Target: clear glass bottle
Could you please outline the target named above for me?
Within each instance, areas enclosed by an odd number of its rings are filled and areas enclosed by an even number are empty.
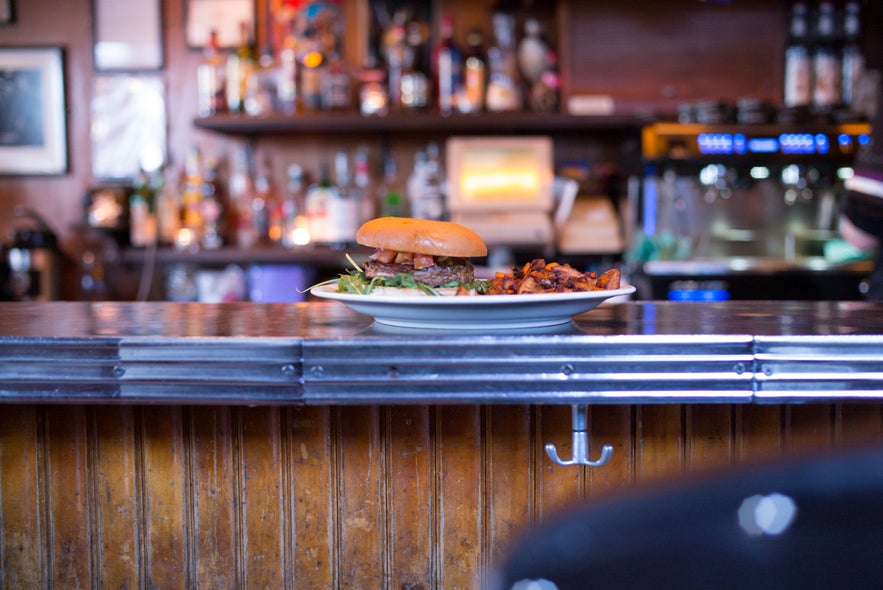
[[[228,54],[226,62],[226,97],[227,107],[230,112],[236,113],[245,112],[245,102],[248,91],[249,79],[258,67],[251,34],[248,23],[242,21],[240,25],[240,39],[236,50]]]
[[[790,108],[810,106],[812,99],[812,68],[806,4],[802,2],[795,2],[792,6],[791,11],[789,37],[784,57],[785,65],[783,102],[785,107]]]
[[[404,199],[401,191],[398,186],[398,169],[396,161],[392,154],[388,154],[384,162],[384,168],[383,181],[378,191],[378,198],[381,216],[402,216],[406,215]]]
[[[217,30],[213,29],[210,33],[208,41],[204,49],[203,58],[197,69],[198,113],[200,117],[205,117],[226,112],[226,60],[220,49]]]
[[[861,15],[859,2],[852,1],[846,4],[844,18],[844,44],[842,52],[842,104],[848,108],[853,108],[855,101],[859,81],[863,75],[866,62],[860,42]]]
[[[515,21],[512,15],[504,13],[496,13],[493,17],[493,23],[495,43],[488,51],[488,58],[490,71],[486,99],[486,109],[495,112],[520,110],[522,106],[522,98],[519,86],[517,61],[514,44],[514,31]]]
[[[286,34],[282,42],[279,54],[279,60],[277,92],[279,107],[284,114],[291,115],[297,113],[298,89],[298,72],[297,41],[292,29],[294,25],[290,23]]]
[[[329,209],[331,200],[337,197],[337,188],[332,182],[329,167],[326,163],[321,166],[319,179],[308,187],[305,199],[305,209],[309,225],[309,229],[312,241],[317,243],[324,244],[330,243],[333,236]]]
[[[287,170],[288,180],[286,194],[282,204],[282,245],[287,248],[292,248],[309,244],[311,240],[308,221],[305,214],[304,175],[302,167],[297,164],[290,164]]]
[[[837,42],[836,15],[833,2],[820,2],[818,9],[814,47],[812,59],[813,67],[813,85],[812,102],[815,109],[821,111],[829,111],[841,104],[842,94],[841,65]]]
[[[328,207],[331,234],[329,241],[334,247],[344,247],[354,242],[356,232],[360,224],[360,203],[358,191],[352,182],[349,163],[349,153],[341,150],[336,153],[334,161],[336,191],[331,191]]]
[[[219,170],[219,162],[215,161],[207,162],[201,185],[202,194],[201,205],[201,210],[203,221],[203,228],[200,239],[201,247],[207,250],[220,249],[224,244],[224,199],[220,185]]]
[[[454,38],[454,24],[453,17],[450,13],[446,13],[441,16],[439,40],[433,52],[436,102],[438,111],[442,114],[449,114],[455,110],[457,98],[462,82],[462,52]]]

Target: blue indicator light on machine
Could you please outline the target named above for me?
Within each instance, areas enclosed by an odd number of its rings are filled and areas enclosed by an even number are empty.
[[[779,142],[774,138],[753,138],[748,141],[748,151],[754,153],[776,153],[779,149]]]
[[[830,146],[829,141],[827,136],[823,134],[816,134],[815,138],[816,150],[821,154],[828,154]]]
[[[846,147],[851,144],[852,140],[851,136],[844,133],[838,134],[838,145]]]
[[[746,153],[747,149],[747,145],[746,136],[743,134],[733,134],[733,148],[734,152],[738,154],[742,154]]]
[[[861,145],[866,145],[869,143],[870,139],[868,134],[861,134],[857,136],[858,143]]]
[[[782,153],[789,154],[810,154],[815,152],[816,148],[813,135],[808,133],[796,133],[792,134],[782,134],[779,138]]]

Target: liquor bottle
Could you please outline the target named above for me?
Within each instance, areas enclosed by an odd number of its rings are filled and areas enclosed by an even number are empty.
[[[467,35],[467,48],[465,53],[463,81],[463,91],[458,98],[458,111],[465,113],[481,112],[484,108],[487,84],[487,62],[482,34],[478,28],[472,28]]]
[[[219,175],[220,166],[218,161],[214,160],[206,164],[201,184],[201,212],[203,220],[203,228],[200,238],[200,245],[207,250],[220,249],[224,244],[223,234],[224,230],[224,200],[220,184]]]
[[[795,2],[792,6],[791,11],[789,37],[785,51],[784,58],[785,63],[783,104],[786,108],[807,107],[812,103],[812,67],[808,34],[807,9],[806,4],[802,2]]]
[[[272,211],[276,204],[276,198],[272,181],[270,167],[268,162],[264,161],[257,167],[254,183],[254,192],[251,202],[251,218],[258,244],[264,246],[270,245],[273,240],[270,232]]]
[[[217,30],[213,29],[210,33],[208,41],[204,49],[203,58],[197,69],[198,111],[199,116],[204,117],[224,112],[226,111],[226,62],[220,50]]]
[[[314,111],[322,109],[322,82],[327,64],[326,57],[321,50],[320,40],[316,36],[314,32],[304,40],[308,48],[300,58],[299,68],[300,82],[300,100],[304,110]]]
[[[504,13],[496,13],[493,17],[493,23],[495,43],[488,51],[488,58],[490,71],[486,99],[486,109],[495,112],[520,110],[522,103],[521,93],[519,87],[517,65],[514,43],[514,17]]]
[[[293,23],[289,23],[288,30],[282,42],[279,54],[279,62],[277,88],[277,93],[279,106],[284,114],[291,115],[297,113],[298,87],[298,72],[297,41],[293,31]]]
[[[401,102],[402,108],[406,110],[423,110],[430,104],[431,84],[426,72],[425,45],[428,37],[427,28],[423,22],[411,21],[406,28],[406,40],[407,50],[400,84]]]
[[[440,161],[438,144],[430,143],[423,155],[415,157],[415,168],[409,181],[408,186],[412,217],[435,220],[442,220],[445,216],[445,208],[442,173]]]
[[[332,183],[328,164],[323,164],[320,169],[320,175],[318,181],[310,185],[307,190],[305,200],[305,209],[309,225],[309,230],[312,242],[328,244],[333,236],[330,226],[329,205],[332,198],[336,198],[337,187]]]
[[[536,18],[528,18],[524,23],[525,34],[518,46],[517,57],[519,70],[526,85],[529,88],[539,81],[540,76],[546,67],[546,57],[549,47],[541,37],[541,24]]]
[[[145,247],[156,243],[157,233],[156,229],[155,202],[156,192],[147,173],[142,169],[136,178],[129,202],[130,244],[135,247]]]
[[[844,34],[845,38],[842,53],[842,104],[848,108],[854,108],[858,84],[865,70],[865,58],[859,41],[860,29],[860,3],[853,1],[846,3],[844,19]]]
[[[172,245],[181,226],[181,203],[179,189],[182,185],[182,170],[175,171],[168,169],[165,174],[161,191],[157,195],[156,207],[157,227],[157,238],[159,243],[163,245]]]
[[[351,109],[353,103],[351,74],[344,61],[338,54],[334,53],[329,56],[326,68],[323,73],[321,81],[321,105],[323,110],[338,111],[347,111]]]
[[[286,194],[282,204],[282,244],[286,249],[309,244],[311,240],[308,221],[305,213],[304,176],[302,167],[297,164],[291,164],[287,171],[288,180]]]
[[[232,159],[228,186],[229,206],[228,222],[232,229],[236,246],[240,248],[251,248],[257,243],[258,238],[252,218],[252,208],[251,204],[254,191],[250,151],[245,147],[241,147],[235,151]]]
[[[245,112],[250,115],[257,115],[266,114],[279,109],[278,89],[279,85],[279,66],[275,59],[273,48],[270,44],[266,44],[262,49],[255,69],[248,79],[244,106]]]
[[[354,174],[353,181],[355,188],[358,192],[358,197],[360,205],[360,223],[376,217],[376,203],[371,190],[371,179],[370,152],[366,146],[361,146],[356,152],[354,159]]]
[[[257,64],[248,23],[242,21],[240,25],[240,39],[236,50],[228,55],[226,63],[226,95],[227,107],[230,112],[239,113],[244,112],[246,96],[248,91],[249,78],[254,74]]]
[[[386,63],[389,104],[389,108],[394,111],[400,110],[403,106],[402,95],[402,82],[408,56],[407,31],[403,12],[399,11],[395,14],[393,22],[388,30],[384,32],[382,42],[384,55]]]
[[[397,174],[398,170],[396,161],[390,153],[386,158],[384,164],[383,182],[378,191],[378,198],[381,216],[402,216],[406,215],[404,200],[401,192],[397,185]]]
[[[331,235],[329,241],[334,247],[343,247],[355,241],[355,235],[360,223],[360,209],[359,194],[352,182],[349,167],[349,154],[345,151],[337,151],[334,160],[336,191],[331,191],[328,207]]]
[[[439,112],[443,114],[450,114],[455,110],[457,98],[462,82],[462,52],[454,39],[454,31],[453,16],[448,13],[442,15],[440,23],[440,31],[439,40],[433,52],[434,74],[435,80],[436,104]]]
[[[835,11],[833,3],[828,1],[819,3],[816,25],[816,36],[812,58],[813,62],[813,84],[812,103],[814,108],[821,112],[827,112],[839,105],[842,98],[841,66],[839,53],[836,43],[836,28]]]
[[[200,151],[196,148],[192,148],[185,158],[184,179],[182,190],[182,226],[176,238],[176,246],[184,250],[197,249],[201,241],[204,222],[202,206],[202,161]]]

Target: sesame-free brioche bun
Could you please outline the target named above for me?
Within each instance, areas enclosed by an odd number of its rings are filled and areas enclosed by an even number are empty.
[[[356,242],[365,246],[405,252],[454,257],[474,257],[487,255],[487,246],[479,235],[465,226],[451,222],[399,217],[381,217],[365,222],[356,233]]]

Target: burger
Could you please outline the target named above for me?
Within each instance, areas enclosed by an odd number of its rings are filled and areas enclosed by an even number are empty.
[[[354,271],[338,280],[338,290],[364,294],[435,295],[472,293],[481,288],[483,281],[476,281],[473,266],[469,259],[487,255],[487,246],[478,234],[463,225],[451,222],[399,217],[380,217],[364,223],[356,232],[356,243],[375,249],[368,260]]]

